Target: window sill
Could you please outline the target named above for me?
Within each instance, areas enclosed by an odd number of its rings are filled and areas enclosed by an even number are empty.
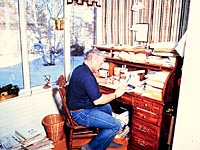
[[[7,102],[13,100],[19,99],[25,97],[29,97],[36,94],[47,92],[51,92],[53,89],[54,87],[55,89],[56,85],[57,84],[53,83],[49,85],[52,87],[45,89],[44,90],[43,85],[41,86],[34,87],[29,90],[26,90],[24,89],[20,91],[18,96],[13,97],[1,100],[0,99],[0,103]]]

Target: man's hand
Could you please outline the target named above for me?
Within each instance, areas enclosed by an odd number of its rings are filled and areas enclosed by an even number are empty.
[[[116,98],[121,96],[126,92],[127,86],[126,84],[123,84],[117,88],[114,93],[116,97]]]

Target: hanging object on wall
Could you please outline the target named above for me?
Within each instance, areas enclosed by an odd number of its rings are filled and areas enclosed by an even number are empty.
[[[137,23],[135,26],[135,33],[136,31],[135,37],[135,41],[140,42],[148,42],[148,36],[149,28],[149,24],[147,23]]]
[[[138,0],[134,0],[133,3],[131,10],[133,11],[133,22],[132,26],[130,30],[133,31],[133,45],[138,46],[138,43],[137,42],[146,40],[146,38],[148,39],[149,38],[144,36],[147,34],[144,35],[144,32],[143,31],[145,31],[146,34],[146,28],[147,30],[146,25],[148,24],[139,24],[140,22],[140,10],[144,9],[145,8],[143,3]],[[137,33],[137,37],[136,35]]]
[[[67,4],[71,4],[75,3],[79,5],[84,5],[84,2],[88,3],[87,4],[87,6],[95,6],[96,4],[97,7],[101,7],[101,0],[67,0]]]
[[[144,4],[143,3],[138,1],[139,0],[134,0],[134,4],[132,6],[132,10],[135,11],[139,11],[139,10],[144,8]]]
[[[136,23],[139,23],[140,14],[139,11],[140,10],[145,8],[143,3],[138,0],[134,0],[134,2],[132,6],[132,9],[131,9],[133,12],[133,24],[131,30],[135,31],[136,29],[135,30],[136,26]]]

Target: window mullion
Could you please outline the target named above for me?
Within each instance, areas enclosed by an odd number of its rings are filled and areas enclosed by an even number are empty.
[[[70,21],[71,13],[68,12],[71,12],[71,5],[66,5],[68,4],[64,3],[64,9],[65,23],[66,21],[65,25],[64,38],[65,42],[64,43],[64,50],[65,66],[65,74],[67,77],[70,73],[71,68],[70,61],[70,34],[71,36],[70,31]]]
[[[26,16],[25,1],[23,0],[19,0],[19,10],[20,26],[20,34],[21,38],[20,43],[21,41],[22,58],[23,74],[24,85],[24,89],[27,94],[28,91],[28,93],[32,92],[30,90],[30,75],[29,68],[28,57],[27,42],[27,38],[26,21]]]

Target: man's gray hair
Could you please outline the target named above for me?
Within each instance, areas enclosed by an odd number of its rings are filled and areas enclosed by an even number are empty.
[[[102,58],[103,60],[105,58],[104,53],[97,49],[92,49],[88,51],[87,50],[84,60],[89,60]]]

